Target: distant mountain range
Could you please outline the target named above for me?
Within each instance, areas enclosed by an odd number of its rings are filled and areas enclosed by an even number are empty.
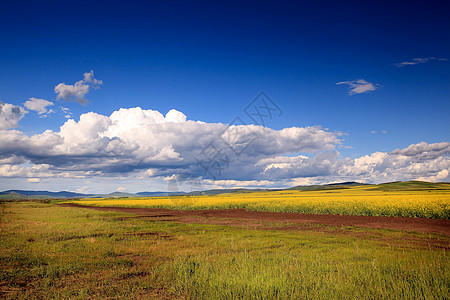
[[[115,192],[107,194],[87,194],[64,191],[57,192],[43,191],[17,190],[7,190],[0,193],[0,200],[29,199],[52,199],[75,198],[113,198],[136,197],[160,197],[182,195],[214,195],[226,193],[249,193],[262,191],[297,190],[307,191],[320,190],[345,189],[360,186],[373,186],[374,189],[388,191],[413,190],[445,190],[450,189],[450,183],[434,183],[419,181],[408,181],[404,182],[392,182],[380,184],[367,184],[355,182],[348,182],[319,185],[300,186],[284,189],[216,189],[201,191],[187,193],[183,192],[145,192],[133,193]]]

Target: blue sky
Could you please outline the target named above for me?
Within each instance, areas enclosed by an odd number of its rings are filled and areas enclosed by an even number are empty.
[[[205,188],[255,186],[276,187],[353,180],[371,182],[418,179],[434,181],[449,181],[450,91],[450,40],[448,36],[450,5],[445,1],[357,1],[237,2],[131,1],[123,2],[105,1],[68,3],[64,1],[22,2],[3,3],[0,12],[0,91],[3,144],[0,148],[0,189],[66,189],[91,192],[165,190],[170,180],[195,177],[201,180]],[[213,141],[221,150],[223,146],[217,137],[225,128],[213,124],[227,124],[239,116],[247,125],[254,123],[243,110],[262,90],[283,110],[281,115],[268,120],[263,128],[242,127],[257,134],[257,141],[247,148],[248,152],[233,158],[220,173],[212,176],[195,167],[204,148]],[[175,136],[173,140],[153,136],[158,141],[148,142],[135,135],[130,110],[113,120],[108,119],[113,112],[136,107],[165,114],[173,108],[191,121],[201,121],[207,124],[199,128],[177,117],[175,128],[154,128],[155,117],[146,115],[139,128],[150,137],[156,131]],[[66,136],[59,128],[71,119],[75,121],[72,130],[79,132],[77,138]],[[78,101],[72,94],[76,82],[89,89]],[[295,128],[298,132],[288,136],[282,135],[285,128]],[[194,137],[200,134],[213,137],[196,143]],[[55,92],[55,87],[62,83],[66,97]],[[109,128],[114,121],[130,131]],[[84,113],[88,124],[96,124],[86,128],[79,120]],[[53,105],[42,107],[43,103],[29,98],[51,101]],[[52,132],[51,142],[42,134],[47,130]],[[298,135],[305,128],[310,128],[307,136]],[[84,73],[94,75],[85,80]],[[112,161],[100,161],[102,156]],[[279,146],[271,148],[275,140]]]

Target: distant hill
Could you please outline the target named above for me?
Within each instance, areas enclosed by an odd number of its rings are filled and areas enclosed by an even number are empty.
[[[380,184],[376,185],[373,189],[375,190],[394,191],[423,190],[445,190],[450,189],[450,183],[435,183],[420,181],[407,181],[405,182],[393,182]]]
[[[4,194],[0,194],[0,200],[18,200],[27,199],[31,196],[25,196],[20,194],[14,193],[16,192],[12,192],[10,193]],[[48,197],[46,196],[37,196],[35,197],[31,197],[35,199],[37,198]]]
[[[0,195],[8,195],[11,197],[19,197],[23,196],[30,197],[49,198],[65,198],[84,197],[91,196],[93,195],[62,191],[58,192],[40,191],[17,190],[8,190],[6,191],[0,192]]]
[[[305,191],[320,190],[342,189],[346,189],[357,186],[366,186],[371,184],[360,183],[356,182],[343,182],[341,183],[336,183],[320,185],[299,186],[298,186],[286,189],[289,190],[301,190]]]
[[[214,189],[188,193],[182,192],[145,192],[133,193],[115,192],[107,194],[86,194],[63,191],[58,192],[40,191],[18,190],[9,190],[0,192],[0,200],[40,199],[86,198],[114,198],[137,197],[161,197],[183,195],[215,195],[227,193],[249,193],[265,191],[290,190],[312,191],[317,190],[324,190],[347,189],[360,186],[366,186],[371,189],[375,190],[392,191],[427,190],[446,190],[450,189],[450,183],[434,183],[419,181],[407,181],[405,182],[394,182],[379,184],[367,184],[355,182],[345,182],[320,185],[298,186],[286,189],[244,189],[240,188],[234,189]]]

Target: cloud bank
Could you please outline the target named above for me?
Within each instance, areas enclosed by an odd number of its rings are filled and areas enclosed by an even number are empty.
[[[164,115],[157,111],[135,107],[116,111],[107,116],[91,112],[82,114],[79,120],[67,120],[58,131],[47,130],[40,134],[29,136],[18,130],[8,129],[15,126],[6,126],[0,132],[0,177],[50,178],[79,178],[124,176],[128,178],[145,179],[156,178],[166,180],[172,178],[194,176],[206,181],[211,188],[217,185],[232,187],[241,186],[264,186],[306,184],[353,180],[372,182],[403,180],[449,181],[450,159],[450,143],[440,143],[428,144],[423,142],[389,152],[377,152],[354,159],[342,157],[338,150],[342,142],[342,133],[329,131],[318,126],[285,128],[280,130],[254,125],[244,125],[228,126],[224,124],[188,120],[182,112],[173,109]],[[3,104],[0,116],[11,113],[14,107]],[[13,118],[17,124],[21,111],[16,109]]]

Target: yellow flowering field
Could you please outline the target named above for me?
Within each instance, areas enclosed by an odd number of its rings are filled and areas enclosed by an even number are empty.
[[[81,199],[69,201],[76,204],[99,206],[112,206],[154,208],[187,209],[222,209],[241,208],[251,210],[277,212],[290,212],[316,214],[332,214],[378,216],[399,216],[444,219],[450,219],[450,189],[439,190],[395,191],[384,191],[368,186],[360,186],[345,189],[308,191],[292,190],[221,194],[217,195],[185,196],[157,197]]]

